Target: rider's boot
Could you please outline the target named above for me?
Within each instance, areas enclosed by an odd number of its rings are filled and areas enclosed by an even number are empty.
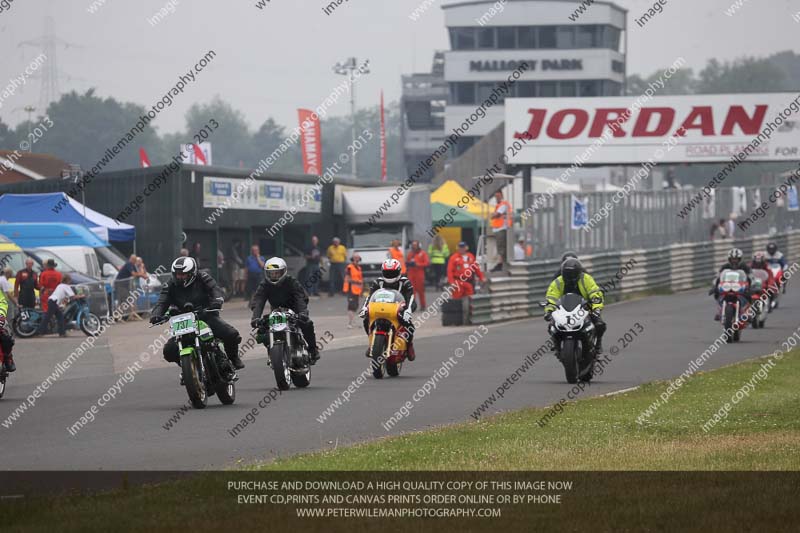
[[[309,361],[310,365],[314,365],[319,361],[320,357],[319,350],[315,347],[317,346],[310,346],[308,350],[309,357]]]
[[[7,372],[11,373],[16,371],[16,366],[14,362],[13,357],[12,355],[7,355],[9,356],[6,356],[4,364]]]
[[[409,341],[407,345],[407,356],[408,360],[413,362],[414,361],[416,357],[413,341]]]
[[[229,354],[228,356],[235,369],[239,370],[244,369],[245,365],[237,353],[234,352],[233,354]]]

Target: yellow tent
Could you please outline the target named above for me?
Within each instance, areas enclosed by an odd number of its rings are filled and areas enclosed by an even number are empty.
[[[467,212],[478,217],[486,216],[489,217],[493,211],[493,208],[480,200],[480,193],[478,193],[476,198],[466,203],[470,198],[466,190],[454,180],[448,180],[431,194],[431,203],[437,202],[455,207],[461,199],[464,206]]]

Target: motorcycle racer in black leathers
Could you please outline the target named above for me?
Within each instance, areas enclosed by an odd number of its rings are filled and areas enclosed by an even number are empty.
[[[303,335],[308,345],[308,353],[310,357],[310,364],[314,364],[319,360],[320,356],[316,343],[316,337],[313,323],[309,317],[308,302],[308,297],[303,287],[297,279],[287,274],[287,266],[284,260],[274,256],[264,263],[264,278],[259,284],[251,302],[252,315],[251,326],[256,329],[263,314],[265,305],[268,301],[272,309],[280,307],[290,309],[296,313],[298,318],[297,324]]]
[[[204,271],[199,271],[196,259],[181,256],[174,261],[171,268],[172,279],[163,284],[159,298],[151,313],[150,323],[157,324],[163,322],[163,314],[172,306],[182,309],[189,302],[195,310],[221,310],[223,303],[223,292],[211,275]],[[239,357],[238,350],[241,337],[237,330],[219,317],[218,313],[206,313],[202,319],[209,325],[215,337],[222,341],[226,354],[236,369],[241,369],[245,366]],[[163,348],[164,360],[180,365],[179,350],[175,339],[170,339]]]

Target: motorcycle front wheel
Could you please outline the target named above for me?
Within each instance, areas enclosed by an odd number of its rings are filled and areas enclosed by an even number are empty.
[[[373,375],[377,379],[382,379],[384,375],[385,357],[387,339],[386,336],[375,334],[374,337],[371,354]]]
[[[274,373],[278,389],[282,391],[290,389],[291,371],[287,365],[285,356],[286,348],[285,344],[277,344],[269,350],[270,363]]]
[[[3,370],[2,375],[0,375],[0,399],[2,399],[3,398],[6,386],[6,374]]]
[[[725,304],[725,312],[723,322],[723,327],[725,331],[731,331],[733,324],[736,310],[734,305],[730,304]],[[726,342],[730,343],[734,342],[735,335],[726,335]]]
[[[578,382],[580,350],[578,342],[574,339],[565,339],[562,344],[562,348],[561,352],[562,356],[562,363],[564,367],[566,380],[570,384],[574,384]]]
[[[88,336],[96,336],[99,334],[101,327],[101,321],[95,314],[91,313],[85,313],[81,315],[79,322],[79,326],[82,332]]]
[[[197,409],[202,409],[207,406],[208,396],[204,383],[200,380],[197,365],[197,359],[193,356],[183,356],[181,359],[181,365],[183,381],[192,406]]]

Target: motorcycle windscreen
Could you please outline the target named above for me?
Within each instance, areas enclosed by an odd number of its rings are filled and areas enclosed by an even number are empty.
[[[568,293],[563,296],[560,301],[560,305],[567,311],[570,312],[583,305],[584,299],[578,294],[572,293]]]

